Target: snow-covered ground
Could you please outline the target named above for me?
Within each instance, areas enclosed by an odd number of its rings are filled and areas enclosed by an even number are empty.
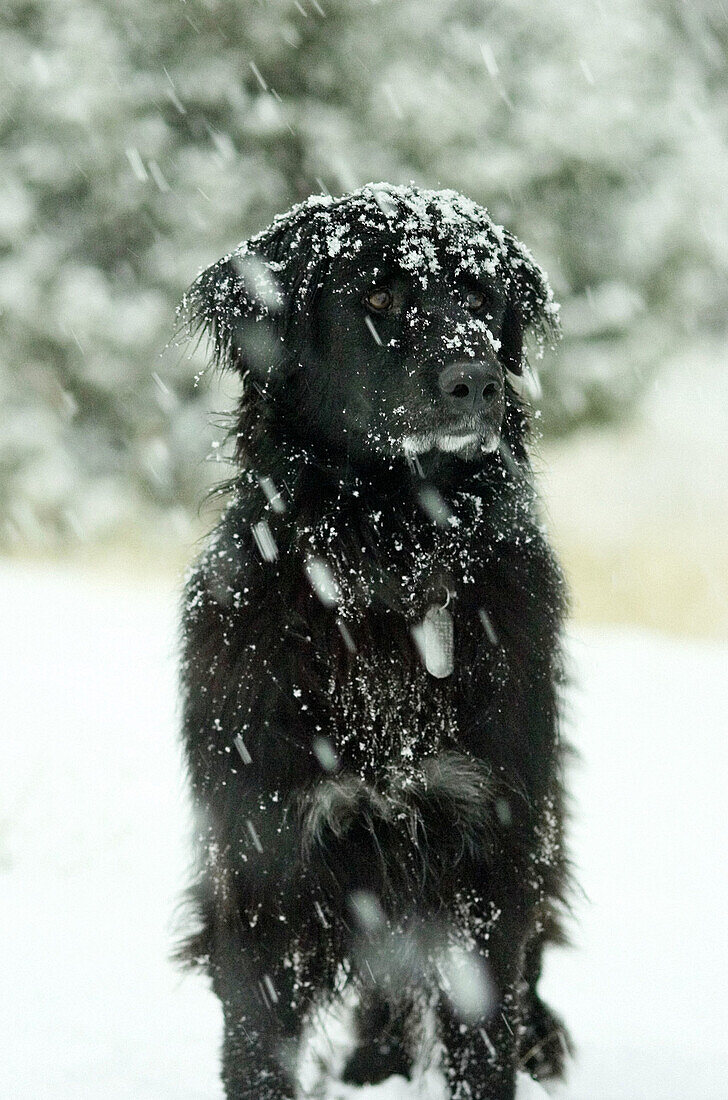
[[[4,564],[0,570],[0,724],[0,869],[2,892],[2,980],[4,1025],[0,1031],[0,1096],[16,1100],[100,1098],[107,1100],[219,1100],[216,1066],[221,1021],[217,1004],[199,977],[181,978],[166,961],[172,940],[172,916],[186,862],[187,813],[175,729],[175,599],[169,585],[133,583]],[[726,800],[727,781],[728,647],[675,641],[634,631],[580,632],[571,641],[577,687],[572,694],[572,737],[582,757],[573,770],[573,850],[584,897],[578,898],[573,950],[557,952],[549,962],[543,988],[570,1023],[580,1051],[567,1087],[557,1094],[570,1100],[717,1100],[728,1095]]]

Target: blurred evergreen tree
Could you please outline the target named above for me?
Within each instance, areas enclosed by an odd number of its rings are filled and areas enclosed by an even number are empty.
[[[523,237],[548,271],[563,306],[566,337],[559,356],[543,370],[545,431],[552,434],[623,414],[667,352],[724,323],[728,264],[726,13],[716,0],[371,0],[6,0],[0,36],[0,389],[6,424],[0,440],[0,505],[5,521],[0,540],[100,539],[146,520],[151,540],[186,523],[209,476],[203,458],[211,443],[209,387],[194,384],[204,354],[160,353],[172,333],[174,305],[197,271],[296,200],[325,188],[335,193],[378,179],[457,188],[474,197]]]

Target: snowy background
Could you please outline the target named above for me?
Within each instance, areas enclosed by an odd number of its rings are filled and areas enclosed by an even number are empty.
[[[548,271],[564,316],[565,343],[543,373],[543,428],[549,438],[624,417],[658,376],[667,356],[691,354],[700,342],[725,336],[728,313],[728,16],[721,0],[265,0],[3,0],[0,26],[0,401],[12,416],[0,440],[0,546],[44,552],[124,541],[161,555],[195,531],[199,496],[216,472],[203,460],[221,434],[210,429],[209,410],[229,407],[208,382],[194,384],[204,358],[171,345],[174,306],[197,272],[310,192],[340,192],[373,180],[455,187],[486,206],[521,237]]]
[[[215,512],[197,507],[205,487],[228,472],[218,464],[224,430],[212,412],[234,404],[235,381],[202,377],[203,355],[172,344],[174,304],[197,270],[310,191],[340,191],[373,179],[458,187],[486,205],[525,239],[548,270],[564,312],[565,342],[543,367],[542,439],[535,453],[547,518],[572,586],[570,734],[581,757],[573,769],[573,849],[583,895],[575,899],[574,949],[553,954],[543,984],[572,1026],[579,1051],[563,1096],[571,1100],[717,1100],[728,1095],[726,804],[728,701],[728,17],[723,0],[320,0],[6,0],[0,20],[0,673],[0,889],[2,896],[4,1025],[0,1032],[0,1097],[218,1100],[219,1009],[201,979],[180,977],[167,962],[187,859],[188,814],[176,737],[175,612],[182,568]]]

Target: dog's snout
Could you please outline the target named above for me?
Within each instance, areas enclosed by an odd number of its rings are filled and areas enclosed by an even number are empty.
[[[440,373],[438,377],[439,388],[455,407],[463,411],[483,412],[492,407],[503,396],[503,379],[499,367],[485,363],[460,362],[448,365]]]

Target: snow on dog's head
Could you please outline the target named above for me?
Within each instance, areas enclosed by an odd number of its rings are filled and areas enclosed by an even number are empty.
[[[453,191],[437,191],[379,183],[340,197],[313,196],[276,218],[270,226],[201,273],[183,303],[192,329],[210,333],[217,363],[237,369],[246,379],[239,435],[249,441],[261,419],[287,433],[316,440],[329,459],[361,462],[433,452],[448,460],[482,461],[505,438],[510,449],[518,446],[525,424],[523,409],[524,336],[530,329],[541,346],[558,331],[558,312],[545,276],[527,249],[474,202]]]

